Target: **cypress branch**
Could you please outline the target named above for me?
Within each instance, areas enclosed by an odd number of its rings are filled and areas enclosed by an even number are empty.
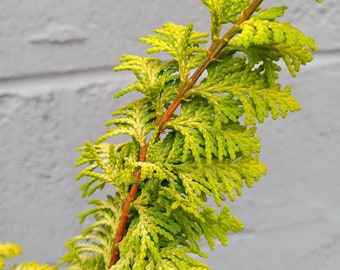
[[[79,149],[82,153],[77,162],[77,166],[88,164],[78,175],[77,180],[85,177],[89,180],[81,186],[83,196],[89,196],[107,184],[114,185],[117,191],[115,197],[109,196],[106,201],[98,200],[91,201],[93,208],[81,215],[81,221],[90,216],[94,217],[96,221],[83,231],[82,235],[72,238],[68,243],[69,252],[62,260],[82,269],[102,269],[103,265],[108,269],[210,269],[207,265],[190,257],[189,252],[206,258],[198,244],[203,236],[212,250],[216,240],[227,246],[227,233],[242,231],[243,225],[222,202],[228,199],[234,201],[236,195],[240,196],[245,185],[250,189],[266,172],[266,166],[259,160],[260,140],[256,136],[256,126],[270,116],[275,120],[301,108],[291,93],[290,87],[277,83],[281,59],[285,63],[292,76],[304,65],[312,60],[312,51],[317,49],[312,39],[287,23],[277,22],[277,18],[284,15],[285,6],[260,11],[261,0],[202,0],[211,15],[210,47],[206,50],[200,46],[206,43],[208,34],[194,31],[192,22],[185,26],[168,23],[140,41],[151,46],[146,53],[153,54],[166,52],[173,58],[165,63],[155,57],[124,55],[115,70],[130,70],[136,77],[136,82],[117,93],[114,97],[119,97],[131,91],[139,91],[143,97],[117,110],[106,124],[110,129],[93,144],[86,142],[85,146]],[[129,135],[132,141],[116,145],[104,141],[121,134]],[[222,207],[220,214],[206,204],[209,197],[214,199],[217,206]],[[220,34],[224,24],[231,24],[229,30]]]

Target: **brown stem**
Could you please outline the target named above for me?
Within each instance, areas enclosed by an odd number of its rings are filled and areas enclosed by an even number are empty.
[[[109,269],[117,262],[119,258],[119,254],[117,248],[117,246],[123,238],[124,236],[125,230],[129,217],[130,217],[129,208],[131,204],[136,198],[139,189],[139,185],[137,184],[133,184],[130,189],[128,196],[125,202],[123,203],[122,208],[122,216],[116,232],[115,239],[112,245],[111,252],[111,256],[108,268]],[[147,151],[148,147],[147,143],[141,150],[139,159],[141,162],[145,162],[146,160]],[[139,181],[140,179],[141,173],[141,169],[138,169],[133,175],[135,179]]]
[[[160,120],[155,124],[160,128],[154,142],[149,142],[141,149],[139,158],[140,162],[145,162],[149,143],[153,143],[159,139],[160,134],[164,132],[165,125],[173,115],[176,110],[181,104],[184,98],[185,99],[188,92],[196,83],[202,74],[206,69],[210,63],[218,58],[221,52],[227,45],[229,41],[234,35],[240,31],[240,24],[249,19],[252,14],[253,14],[263,1],[264,0],[253,0],[246,10],[241,15],[238,21],[219,39],[218,43],[212,44],[208,50],[208,54],[186,83],[179,88],[177,97],[162,116]],[[108,268],[109,269],[118,261],[119,257],[117,246],[123,238],[125,233],[127,223],[130,216],[129,209],[130,205],[136,198],[139,188],[139,184],[133,184],[125,201],[122,206],[122,215],[115,237],[115,239],[112,245],[111,256]],[[141,173],[141,169],[139,169],[134,174],[134,178],[139,181]]]
[[[163,128],[165,124],[171,117],[175,111],[181,103],[183,98],[185,98],[187,93],[195,84],[207,67],[212,61],[216,60],[221,52],[227,45],[229,41],[234,35],[240,31],[239,27],[244,21],[248,20],[251,16],[261,4],[264,0],[253,0],[246,10],[242,13],[239,19],[219,40],[217,44],[212,44],[208,50],[208,54],[197,69],[195,71],[190,78],[187,83],[182,86],[178,91],[178,96],[163,115],[159,122],[157,124],[159,127],[158,138],[160,134],[164,132]]]

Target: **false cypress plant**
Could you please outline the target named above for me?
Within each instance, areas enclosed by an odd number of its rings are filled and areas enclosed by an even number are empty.
[[[244,227],[236,216],[231,215],[228,206],[224,203],[227,199],[234,201],[236,195],[241,196],[243,186],[252,187],[266,172],[266,167],[259,159],[260,141],[256,134],[256,126],[270,116],[275,120],[279,117],[285,118],[288,112],[298,111],[301,107],[292,95],[290,86],[283,86],[277,82],[283,62],[294,78],[301,66],[312,60],[312,52],[318,50],[313,40],[286,22],[277,21],[284,15],[286,7],[282,6],[261,10],[262,0],[201,0],[211,14],[211,34],[194,31],[192,22],[185,26],[169,23],[139,41],[149,45],[148,54],[167,53],[171,59],[165,62],[156,57],[145,57],[125,55],[120,59],[122,63],[113,70],[131,70],[136,77],[136,81],[116,94],[116,98],[136,90],[144,96],[113,112],[113,119],[105,124],[111,128],[93,143],[87,142],[79,149],[82,153],[77,161],[76,166],[85,166],[76,179],[86,178],[86,182],[81,186],[82,196],[87,197],[107,185],[113,185],[117,193],[107,195],[107,199],[90,200],[91,209],[80,215],[80,223],[90,216],[94,218],[94,222],[78,236],[69,240],[67,244],[69,252],[63,256],[61,263],[69,263],[69,269],[132,269],[136,270],[153,269],[210,269],[206,264],[193,258],[190,254],[207,257],[200,249],[199,242],[204,237],[212,250],[216,239],[226,246],[228,232],[240,232]],[[114,137],[124,134],[129,136],[131,140],[123,143],[114,143]],[[206,204],[209,197],[214,199],[219,212]],[[229,26],[228,30],[222,34],[223,25]]]

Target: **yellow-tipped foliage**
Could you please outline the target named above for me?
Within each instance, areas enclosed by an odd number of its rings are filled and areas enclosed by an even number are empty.
[[[241,231],[244,225],[231,213],[225,201],[233,201],[241,195],[244,187],[251,188],[267,171],[259,156],[261,149],[260,140],[256,135],[256,126],[270,117],[275,120],[301,108],[293,95],[289,85],[282,85],[277,81],[283,63],[294,77],[301,67],[312,60],[312,52],[317,49],[313,40],[286,22],[277,21],[284,13],[287,7],[283,6],[262,10],[251,5],[249,0],[202,0],[211,15],[211,36],[195,31],[192,22],[185,26],[168,23],[140,41],[150,46],[146,53],[155,55],[146,57],[124,55],[115,71],[128,70],[135,75],[136,81],[117,93],[116,98],[135,90],[143,96],[112,113],[113,118],[105,124],[111,128],[94,143],[88,142],[78,150],[82,152],[76,165],[83,167],[76,180],[86,180],[81,187],[83,197],[92,195],[106,185],[113,185],[116,189],[115,197],[109,194],[106,200],[89,200],[92,208],[80,216],[81,222],[90,217],[95,221],[78,236],[68,242],[69,253],[62,258],[71,265],[69,269],[103,269],[108,267],[113,246],[119,257],[110,270],[127,269],[210,269],[207,265],[191,257],[190,253],[206,258],[200,247],[200,240],[205,239],[212,250],[217,241],[226,246],[228,233]],[[116,136],[125,135],[129,138],[125,143],[116,143]],[[115,244],[116,230],[121,230],[124,239]],[[167,53],[170,59],[163,61],[155,56],[159,53]],[[228,23],[232,29],[224,35],[221,31]],[[131,196],[130,188],[138,184],[138,192]],[[208,205],[209,198],[213,199],[218,209]],[[119,222],[127,217],[126,226],[121,229]],[[123,208],[128,204],[128,213]],[[256,5],[262,1],[252,1]],[[210,42],[209,49],[205,44]]]

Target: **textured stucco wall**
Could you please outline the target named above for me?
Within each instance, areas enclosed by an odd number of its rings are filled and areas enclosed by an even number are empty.
[[[32,1],[0,0],[0,241],[20,242],[25,254],[19,259],[55,263],[64,251],[64,244],[67,239],[80,231],[76,215],[87,207],[78,190],[78,184],[72,181],[78,171],[73,165],[77,155],[74,150],[86,140],[92,140],[104,132],[103,122],[110,118],[110,112],[128,100],[112,100],[113,93],[132,81],[131,75],[126,73],[112,73],[111,69],[123,53],[142,54],[146,47],[137,43],[137,39],[168,21],[185,24],[192,20],[198,30],[208,31],[209,17],[204,7],[196,0],[149,0],[99,1],[81,0],[38,0]],[[214,252],[208,251],[209,257],[208,262],[216,269],[255,270],[284,270],[288,269],[329,270],[340,269],[340,57],[340,2],[336,0],[327,0],[321,5],[312,0],[296,1],[278,1],[274,4],[286,4],[290,7],[285,18],[308,34],[314,37],[320,49],[312,63],[303,69],[295,80],[283,75],[282,80],[291,84],[295,94],[302,105],[302,111],[275,122],[268,120],[259,129],[263,147],[262,158],[270,171],[252,190],[245,190],[244,195],[231,205],[233,213],[238,215],[246,227],[244,232],[230,236],[228,248],[217,247]]]

